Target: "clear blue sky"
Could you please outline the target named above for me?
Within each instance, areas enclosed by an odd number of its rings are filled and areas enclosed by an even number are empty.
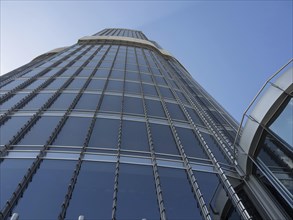
[[[1,0],[1,74],[6,73],[28,62],[38,55],[55,48],[75,44],[78,38],[93,34],[102,29],[110,27],[118,27],[142,30],[148,38],[156,41],[165,49],[172,53],[187,69],[202,86],[239,121],[245,109],[264,82],[270,76],[293,56],[293,28],[292,1],[179,1],[5,1]]]

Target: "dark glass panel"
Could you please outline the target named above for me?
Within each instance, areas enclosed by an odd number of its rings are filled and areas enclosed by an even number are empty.
[[[30,183],[23,196],[18,202],[13,212],[17,212],[22,219],[57,219],[61,209],[62,202],[64,201],[73,171],[75,167],[76,161],[47,160],[44,160],[41,165],[38,171],[34,176],[31,183]]]
[[[122,101],[122,97],[120,96],[114,96],[108,95],[104,95],[104,97],[102,101],[101,107],[101,111],[109,111],[120,112],[121,110]]]
[[[25,105],[22,109],[25,110],[31,110],[38,109],[44,105],[52,95],[52,93],[42,93],[38,94]]]
[[[110,70],[108,69],[98,69],[95,74],[94,77],[97,77],[104,78],[108,77],[109,73]]]
[[[163,77],[155,76],[155,79],[158,85],[167,85],[167,84],[164,78]]]
[[[125,92],[139,94],[141,93],[140,84],[138,83],[129,82],[125,82]]]
[[[174,98],[173,94],[172,94],[170,89],[163,87],[159,87],[159,89],[161,93],[161,95],[165,98],[167,98],[174,99]]]
[[[149,117],[150,116],[166,117],[165,116],[164,110],[163,108],[160,101],[151,100],[149,99],[145,99],[146,104]]]
[[[19,93],[15,95],[11,98],[4,102],[5,103],[0,104],[0,110],[9,109],[19,102],[21,99],[28,95],[27,93]]]
[[[159,167],[159,171],[160,179],[163,195],[167,218],[170,219],[202,219],[199,208],[197,207],[197,203],[193,195],[191,187],[188,181],[187,176],[185,171],[180,169],[175,169]]]
[[[112,78],[115,79],[124,79],[124,71],[116,70],[112,70],[110,77],[112,80]]]
[[[38,79],[32,83],[26,87],[25,86],[25,90],[31,90],[35,89],[40,86],[40,85],[46,81],[45,79]]]
[[[147,133],[147,132],[145,124],[146,123],[140,122],[129,121],[123,120],[122,129],[122,139],[121,148],[124,149],[130,150],[145,151],[149,151],[149,147]]]
[[[81,89],[86,81],[86,79],[82,78],[76,78],[65,88],[68,89]]]
[[[65,77],[63,76],[69,77],[76,73],[76,72],[78,69],[78,67],[70,67],[59,76]]]
[[[57,137],[53,143],[53,145],[65,145],[78,146],[82,146],[84,142],[87,133],[91,120],[91,118],[71,117],[69,117],[62,128],[60,132],[58,133]]]
[[[97,118],[93,131],[90,138],[88,146],[90,147],[105,148],[117,148],[118,140],[118,133],[120,122],[120,120],[108,119]]]
[[[47,89],[58,89],[69,79],[67,78],[59,78],[57,79],[56,79],[45,88]]]
[[[11,117],[10,119],[0,126],[0,141],[1,145],[4,145],[8,143],[9,141],[20,129],[29,119],[31,117],[20,117],[14,116],[16,117]]]
[[[151,83],[153,83],[151,75],[143,74],[141,74],[141,78],[142,82]]]
[[[103,90],[104,86],[106,81],[101,79],[92,79],[87,87],[87,90]]]
[[[140,65],[140,72],[144,72],[148,73],[149,71],[148,67],[146,66],[142,66],[145,65],[145,63],[141,62]],[[142,63],[143,65],[141,65]]]
[[[155,86],[146,84],[142,84],[143,88],[144,95],[157,96],[158,96]]]
[[[220,148],[219,146],[210,134],[202,133],[202,135],[207,144],[217,160],[220,162],[224,163],[228,163],[227,159],[225,158],[223,154],[219,148]]]
[[[186,107],[186,109],[188,112],[194,123],[197,124],[204,126],[205,126],[203,122],[202,122],[200,118],[195,112],[193,109]]]
[[[122,92],[123,88],[123,83],[122,81],[110,80],[109,81],[107,85],[106,91],[111,91]]]
[[[139,81],[139,77],[138,73],[128,72],[126,72],[126,80]]]
[[[32,160],[24,159],[6,159],[0,163],[0,209],[2,209],[5,204],[10,198],[12,194],[16,189],[18,184],[26,173],[28,168],[29,168],[32,163]]]
[[[52,69],[42,76],[46,77],[50,77],[57,73],[57,72],[61,70],[57,68],[54,68]]]
[[[126,97],[125,95],[124,100],[124,113],[142,114],[144,114],[142,99],[140,98]]]
[[[98,102],[99,102],[100,96],[101,95],[95,94],[90,94],[84,93],[80,98],[74,109],[87,110],[96,110]]]
[[[181,92],[176,91],[177,94],[182,102],[186,104],[190,104],[189,103],[185,97]]]
[[[18,143],[18,145],[44,145],[48,139],[50,135],[51,134],[61,118],[62,117],[47,117],[43,116],[42,118],[37,121],[37,122],[28,132]]]
[[[77,75],[80,76],[90,76],[93,71],[93,69],[82,69],[82,71]]]
[[[66,218],[71,220],[75,219],[77,220],[80,215],[86,216],[86,219],[111,219],[114,187],[114,182],[115,164],[110,163],[106,163],[88,162],[84,161],[82,165],[74,191],[71,198],[69,206],[66,213]]]
[[[167,103],[166,101],[167,108],[170,114],[171,118],[177,120],[175,119],[182,120],[186,120],[186,119],[182,111],[179,106],[179,105],[171,103]]]
[[[169,127],[169,126],[157,124],[152,124],[151,122],[150,126],[154,144],[155,152],[159,153],[172,154],[179,155],[178,152],[176,143],[174,139],[171,131]]]
[[[119,185],[117,205],[117,219],[160,219],[159,209],[156,197],[156,191],[153,174],[152,167],[150,166],[143,166],[135,165],[121,164],[119,171]]]
[[[208,159],[208,158],[204,152],[202,147],[201,147],[200,143],[191,129],[189,129],[177,127],[176,129],[178,133],[180,139],[184,148],[184,150],[187,156],[192,157],[194,157]]]
[[[209,203],[213,204],[213,203],[212,199],[218,186],[220,183],[218,178],[216,174],[214,173],[202,172],[196,171],[198,172],[193,171],[199,185],[201,192],[203,195],[206,203],[209,204]]]
[[[51,106],[49,109],[52,110],[67,110],[73,101],[74,99],[77,95],[78,94],[72,93],[62,93]]]
[[[16,80],[15,80],[9,83],[2,87],[1,86],[1,91],[4,90],[11,90],[13,89],[28,79],[18,79]]]

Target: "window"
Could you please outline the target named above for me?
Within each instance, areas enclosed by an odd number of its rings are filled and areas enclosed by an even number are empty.
[[[58,89],[69,79],[65,78],[59,78],[57,79],[56,79],[48,85],[45,89],[51,89],[53,90]]]
[[[60,212],[61,206],[67,192],[69,182],[75,168],[76,161],[47,160],[44,160],[41,165],[28,187],[24,193],[23,197],[19,200],[13,212],[17,212],[22,219],[44,219],[44,215],[48,219],[57,219]],[[52,184],[52,180],[54,180],[54,184]]]
[[[88,110],[95,111],[97,107],[100,97],[100,95],[94,94],[90,94],[84,93],[80,98],[74,109],[79,110]]]
[[[197,124],[204,126],[205,126],[203,122],[202,122],[200,118],[195,112],[193,109],[186,107],[186,109],[188,112],[194,123]]]
[[[74,99],[77,95],[78,94],[68,93],[62,93],[55,101],[51,106],[49,109],[52,110],[67,110],[72,103]]]
[[[155,150],[155,152],[159,153],[172,154],[179,155],[176,143],[174,139],[171,131],[169,127],[164,125],[154,124],[150,124],[152,136]]]
[[[109,81],[107,85],[106,91],[111,91],[122,92],[123,88],[123,83],[122,81],[110,80]]]
[[[52,93],[40,93],[38,94],[27,103],[22,109],[25,110],[34,110],[38,109],[44,105],[52,95]]]
[[[158,96],[155,86],[147,84],[142,84],[143,88],[144,95],[157,96]]]
[[[161,186],[163,194],[165,208],[168,219],[202,219],[199,208],[197,208],[197,203],[193,195],[191,187],[187,178],[187,175],[185,171],[181,169],[175,169],[159,167],[159,171]]]
[[[104,97],[102,101],[101,107],[101,111],[106,111],[121,112],[122,101],[122,97],[120,96],[114,96],[108,95],[104,95]]]
[[[124,113],[139,114],[144,114],[142,99],[140,98],[126,97],[125,95],[124,100]]]
[[[46,142],[53,131],[54,129],[57,125],[61,118],[62,117],[48,117],[42,116],[37,122],[29,131],[17,144],[20,145],[45,145]]]
[[[0,104],[0,110],[6,110],[11,108],[12,107],[22,99],[29,94],[25,93],[19,93],[17,94],[16,94],[12,97],[6,101],[4,103]]]
[[[122,71],[118,70],[115,70],[113,69],[110,76],[111,79],[124,79],[124,71],[120,70]]]
[[[81,89],[84,85],[84,84],[86,81],[86,79],[82,78],[76,78],[65,88],[68,89]]]
[[[147,133],[145,123],[141,122],[138,122],[123,120],[122,129],[121,149],[131,150],[144,151],[149,151],[149,147]]]
[[[185,152],[188,157],[195,157],[199,158],[208,159],[208,158],[204,152],[203,148],[200,143],[191,129],[176,127],[176,129],[177,131]]]
[[[135,165],[121,164],[119,171],[119,188],[117,198],[117,214],[116,212],[117,219],[160,219],[159,209],[156,196],[156,192],[153,174],[152,167],[148,166]]]
[[[0,203],[0,209],[2,209],[6,203],[10,198],[12,194],[16,189],[18,184],[21,181],[27,170],[29,168],[33,161],[32,160],[24,159],[4,159],[0,164],[0,172],[1,176],[0,181],[0,192],[1,196]]]
[[[91,121],[91,118],[71,117],[69,117],[65,123],[61,130],[58,134],[57,137],[53,143],[53,145],[79,146],[83,146],[84,141]]]
[[[87,90],[103,90],[104,86],[106,81],[102,79],[91,79],[91,80],[87,87]]]
[[[137,94],[140,94],[141,93],[140,84],[138,83],[129,82],[125,82],[125,92]]]
[[[77,75],[79,76],[81,76],[85,77],[90,76],[93,71],[93,69],[82,69],[82,71]]]
[[[146,104],[147,108],[148,115],[150,116],[165,117],[164,109],[163,108],[160,101],[151,100],[149,99],[145,99]]]
[[[35,81],[26,87],[25,86],[25,90],[31,90],[35,89],[40,86],[40,85],[46,81],[45,79],[39,79]]]
[[[108,119],[97,118],[94,128],[89,141],[89,147],[102,148],[117,148],[118,140],[118,132],[120,124],[120,120]]]
[[[161,95],[165,98],[167,98],[174,99],[174,98],[173,94],[172,94],[170,89],[163,87],[159,87],[159,89],[161,93]]]
[[[182,111],[179,106],[179,105],[171,103],[166,102],[167,108],[170,114],[171,118],[177,120],[175,119],[180,120],[186,120],[186,119]]]
[[[126,80],[139,81],[139,77],[138,73],[128,72],[126,72]]]
[[[105,78],[107,78],[109,74],[109,71],[111,70],[107,69],[98,69],[95,74],[94,77]]]
[[[114,182],[115,164],[111,163],[105,163],[89,162],[85,161],[82,164],[77,183],[76,183],[73,194],[66,212],[66,219],[77,219],[81,215],[85,216],[88,219],[111,219],[114,187]]]
[[[142,82],[151,83],[153,83],[151,75],[143,74],[141,74],[141,78]]]

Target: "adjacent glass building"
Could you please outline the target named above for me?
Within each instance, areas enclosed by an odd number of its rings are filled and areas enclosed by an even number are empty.
[[[150,40],[140,31],[124,29],[105,29],[92,36],[83,37],[73,46],[53,50],[36,58],[31,62],[1,77],[0,115],[0,219],[112,219],[143,220],[162,219],[267,219],[268,215],[260,197],[252,195],[253,184],[249,182],[249,175],[256,176],[255,180],[267,195],[267,204],[273,203],[279,211],[274,215],[290,219],[290,196],[292,196],[292,173],[288,167],[285,181],[276,176],[288,190],[288,194],[278,194],[267,188],[267,179],[262,178],[263,169],[254,169],[250,159],[238,155],[249,155],[250,143],[245,143],[234,149],[234,142],[239,124],[196,82],[182,65],[171,54],[164,50],[155,42]],[[290,154],[286,154],[292,171],[292,142],[286,143]],[[264,133],[262,140],[270,141],[271,133]],[[267,157],[266,153],[250,154],[258,158]],[[285,102],[291,109],[292,99],[287,98]],[[292,98],[292,87],[285,92]],[[284,114],[290,114],[290,110],[282,107]],[[279,123],[270,121],[270,128]],[[268,148],[280,148],[270,143]],[[264,164],[266,159],[260,159]]]

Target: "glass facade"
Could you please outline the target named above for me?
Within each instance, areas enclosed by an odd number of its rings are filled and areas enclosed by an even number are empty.
[[[221,218],[220,213],[210,208],[218,187],[227,191],[225,199],[235,206],[236,216],[249,219],[249,214],[229,181],[241,179],[233,165],[231,140],[235,137],[238,125],[211,96],[201,88],[175,58],[165,54],[157,47],[135,42],[131,43],[132,38],[148,41],[143,32],[125,29],[106,29],[94,35],[91,40],[79,40],[78,43],[60,52],[43,58],[3,76],[0,86],[0,128],[1,134],[0,157],[0,190],[0,219],[9,219],[13,213],[18,213],[21,219],[78,219],[80,215],[88,219],[215,219]],[[98,36],[129,37],[128,41],[119,40],[99,41]]]

